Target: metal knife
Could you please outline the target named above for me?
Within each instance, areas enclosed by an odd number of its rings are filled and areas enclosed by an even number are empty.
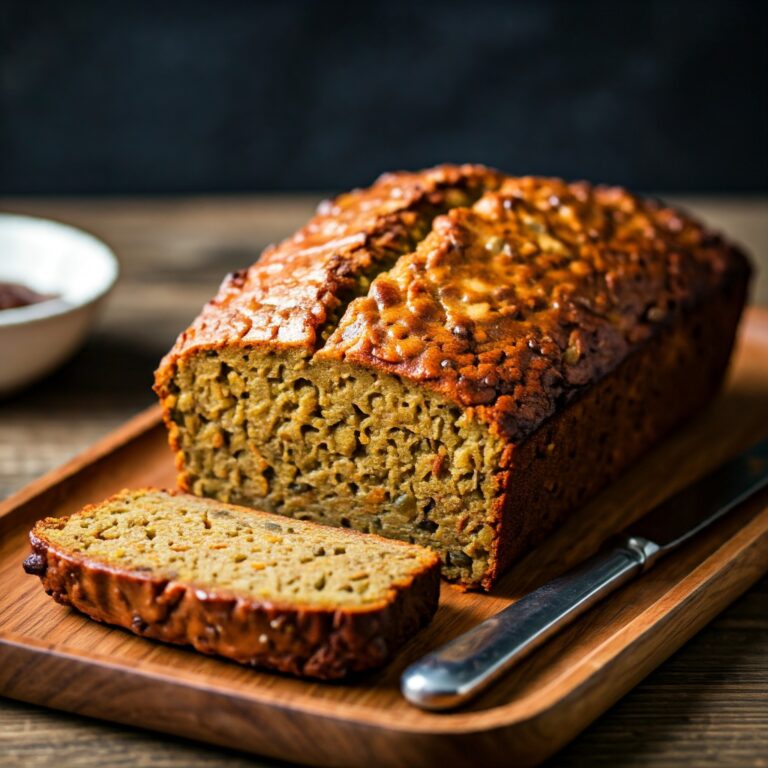
[[[407,700],[419,708],[437,711],[455,708],[480,693],[514,664],[599,601],[655,564],[659,558],[680,546],[768,484],[768,442],[767,438],[663,502],[612,539],[612,548],[604,550],[573,570],[530,593],[489,619],[408,667],[401,677],[401,690]]]

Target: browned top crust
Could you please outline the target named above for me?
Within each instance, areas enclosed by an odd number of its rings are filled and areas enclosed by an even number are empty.
[[[519,442],[584,386],[601,378],[681,311],[728,287],[750,270],[744,255],[686,215],[620,189],[531,177],[510,178],[474,166],[441,167],[420,173],[385,176],[369,190],[338,198],[292,239],[272,250],[244,275],[230,281],[175,347],[174,357],[202,344],[216,346],[233,341],[315,345],[315,329],[326,321],[342,295],[341,279],[380,269],[368,292],[351,302],[318,357],[342,359],[419,382],[468,409],[509,441]],[[418,227],[411,222],[423,214],[425,197],[431,197],[428,208],[452,208],[432,221],[432,230],[410,253],[404,253]],[[487,189],[478,202],[453,204],[456,189]],[[385,272],[386,253],[401,253],[393,267]]]
[[[282,346],[304,346],[313,352],[318,346],[317,331],[331,321],[343,302],[365,291],[374,275],[392,265],[399,256],[411,250],[427,233],[433,217],[454,207],[471,204],[487,189],[496,188],[501,181],[501,175],[478,165],[443,166],[418,173],[386,173],[370,188],[352,191],[320,204],[316,215],[294,235],[275,246],[268,247],[255,265],[227,276],[218,293],[188,330],[182,333],[165,362],[195,348],[220,346],[235,342],[247,344],[272,343]]]

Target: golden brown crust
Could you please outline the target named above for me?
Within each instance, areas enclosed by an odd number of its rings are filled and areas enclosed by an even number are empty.
[[[316,215],[292,237],[266,249],[257,264],[226,277],[217,295],[206,307],[190,328],[185,331],[160,366],[159,375],[176,359],[194,349],[217,347],[234,343],[305,347],[312,353],[318,346],[318,330],[332,319],[345,300],[352,297],[360,287],[359,280],[367,287],[365,278],[387,268],[401,255],[411,250],[426,233],[434,216],[458,205],[472,204],[486,189],[496,188],[502,179],[498,173],[477,165],[445,166],[418,173],[386,173],[370,188],[353,191],[321,204]]]
[[[339,608],[261,601],[242,595],[175,580],[146,571],[118,568],[57,546],[46,537],[46,527],[62,525],[65,518],[47,518],[38,522],[30,534],[32,553],[23,564],[28,573],[39,576],[46,592],[60,603],[74,607],[98,621],[122,627],[141,636],[175,644],[190,645],[203,653],[222,656],[240,663],[318,679],[337,679],[385,664],[395,650],[434,615],[438,605],[440,561],[436,556],[416,576],[394,586],[386,600],[368,605]]]

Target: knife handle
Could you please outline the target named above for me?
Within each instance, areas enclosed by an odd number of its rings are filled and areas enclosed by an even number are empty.
[[[614,549],[598,554],[575,569],[535,590],[500,612],[407,668],[401,678],[401,691],[409,702],[423,709],[438,711],[457,707],[478,694],[523,657],[596,603],[650,566],[659,553],[657,546],[648,540],[633,537]]]

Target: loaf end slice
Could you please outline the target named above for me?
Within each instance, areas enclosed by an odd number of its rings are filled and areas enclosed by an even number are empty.
[[[47,593],[60,603],[72,606],[98,621],[122,627],[144,637],[184,645],[246,664],[317,679],[336,679],[383,664],[410,635],[430,620],[438,605],[440,560],[435,553],[421,547],[345,530],[339,530],[187,495],[151,489],[125,491],[66,518],[47,518],[36,523],[30,535],[33,552],[24,563],[26,572],[39,576]]]

